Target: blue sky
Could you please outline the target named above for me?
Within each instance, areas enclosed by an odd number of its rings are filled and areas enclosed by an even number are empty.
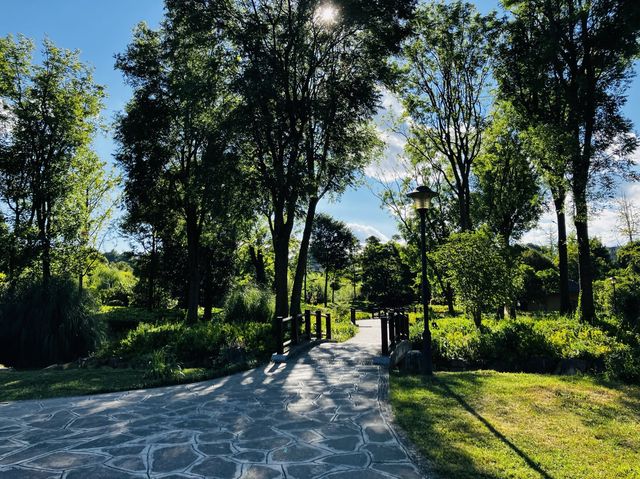
[[[125,85],[121,74],[113,68],[115,54],[123,51],[130,40],[132,30],[138,22],[144,21],[153,26],[157,26],[163,15],[163,0],[2,0],[0,19],[0,35],[21,33],[39,43],[47,36],[59,47],[81,50],[81,59],[95,67],[95,80],[106,87],[108,96],[104,113],[106,121],[111,122],[116,112],[122,110],[130,95],[130,89]],[[355,189],[350,189],[335,203],[324,201],[319,208],[346,222],[362,237],[376,233],[384,239],[392,236],[396,231],[394,219],[380,208],[378,200],[365,185]],[[613,232],[615,220],[613,212],[605,208],[598,217],[592,218],[591,227],[592,233],[600,236],[609,244],[616,244],[618,240]],[[631,87],[626,112],[636,125],[640,125],[640,113],[638,106],[640,99],[640,80],[636,80]],[[95,140],[95,148],[102,158],[111,162],[114,146],[109,133]],[[545,215],[539,228],[526,236],[525,241],[545,242],[545,232],[553,227],[551,215]],[[627,195],[640,203],[640,185],[624,185]],[[498,2],[493,0],[477,0],[476,4],[483,13],[498,6]],[[119,249],[127,249],[127,243],[121,240],[112,240],[107,247],[115,246]],[[390,148],[388,156],[393,157],[394,153]]]

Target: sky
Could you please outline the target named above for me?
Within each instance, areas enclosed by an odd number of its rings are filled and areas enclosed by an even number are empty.
[[[107,123],[112,123],[116,113],[122,111],[131,94],[130,88],[126,85],[120,72],[114,69],[114,55],[124,51],[132,36],[132,29],[142,20],[155,28],[163,17],[163,0],[114,0],[102,1],[80,0],[0,0],[0,36],[23,34],[39,44],[47,37],[60,47],[80,50],[82,61],[94,67],[96,82],[105,86],[108,96],[103,114]],[[402,139],[387,133],[388,147],[379,165],[373,165],[366,170],[367,176],[358,187],[349,189],[335,201],[323,200],[318,209],[346,222],[361,240],[373,234],[385,241],[397,233],[395,219],[380,206],[380,202],[373,194],[367,184],[375,185],[376,177],[384,177],[394,165],[398,154],[402,152]],[[615,246],[622,240],[616,232],[615,205],[600,205],[598,214],[590,218],[590,234],[601,238],[606,245]],[[539,226],[524,236],[522,242],[549,243],[549,230],[555,229],[553,212],[547,212],[541,219]],[[634,123],[636,130],[640,130],[640,79],[635,79],[629,90],[625,113]],[[95,139],[94,146],[97,152],[104,160],[112,164],[115,146],[109,131]],[[624,185],[618,190],[640,206],[640,184]],[[475,0],[475,4],[482,13],[498,7],[497,0]],[[105,245],[105,249],[115,248],[121,250],[130,248],[125,240],[113,237]],[[398,111],[399,105],[394,98],[384,95],[382,113],[387,110]]]

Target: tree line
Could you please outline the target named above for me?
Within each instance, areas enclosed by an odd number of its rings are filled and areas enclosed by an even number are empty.
[[[549,190],[557,217],[560,291],[563,312],[569,311],[566,212],[570,192],[578,247],[581,317],[588,322],[595,316],[588,217],[590,201],[613,190],[616,177],[634,178],[631,155],[638,145],[629,120],[621,113],[638,50],[640,6],[632,0],[505,0],[509,15],[481,14],[470,4],[459,1],[418,4],[413,0],[345,0],[333,3],[316,0],[165,0],[165,17],[157,29],[138,24],[126,50],[116,55],[116,64],[134,94],[113,124],[117,163],[122,179],[109,172],[91,148],[92,139],[104,125],[101,115],[105,93],[76,53],[44,41],[41,62],[33,62],[34,44],[23,37],[0,40],[0,240],[4,246],[0,264],[9,285],[37,277],[45,286],[55,274],[75,278],[80,290],[95,261],[105,226],[113,212],[115,183],[121,180],[124,213],[119,229],[142,250],[135,264],[140,302],[149,307],[159,307],[167,297],[179,298],[190,322],[196,321],[202,306],[206,320],[245,265],[238,261],[238,251],[245,251],[256,283],[274,287],[276,316],[300,313],[310,251],[326,261],[325,294],[330,271],[344,268],[345,258],[332,258],[311,240],[323,232],[315,212],[321,199],[337,197],[358,180],[384,147],[374,120],[385,89],[398,95],[407,114],[397,127],[406,140],[407,171],[398,182],[384,183],[379,195],[398,218],[401,232],[409,244],[417,246],[416,227],[404,195],[419,180],[440,193],[428,218],[430,247],[452,244],[452,255],[430,258],[430,268],[451,309],[456,291],[468,286],[451,272],[465,247],[464,236],[484,227],[495,239],[475,239],[474,247],[502,251],[494,273],[507,276],[515,263],[504,250],[537,222]],[[370,241],[370,253],[398,254]],[[328,244],[337,239],[353,250],[353,239],[326,237]]]

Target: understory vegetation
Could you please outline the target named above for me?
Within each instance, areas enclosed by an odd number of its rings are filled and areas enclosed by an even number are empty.
[[[438,318],[432,326],[434,363],[442,369],[493,369],[501,371],[518,371],[548,373],[563,372],[570,369],[580,372],[604,373],[608,378],[640,383],[640,335],[626,331],[617,319],[610,318],[593,325],[583,323],[576,319],[555,314],[534,316],[521,316],[516,319],[497,320],[492,318],[484,318],[482,328],[477,328],[472,320],[463,316]],[[420,320],[410,324],[410,338],[416,348],[420,345],[424,323]]]

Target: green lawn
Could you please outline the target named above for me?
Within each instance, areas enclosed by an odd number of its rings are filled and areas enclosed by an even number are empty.
[[[437,473],[444,478],[526,478],[587,479],[640,478],[640,387],[604,384],[595,379],[528,374],[515,374],[482,371],[459,373],[438,373],[431,381],[414,376],[391,375],[391,399],[397,420]]]
[[[105,368],[97,369],[40,370],[18,371],[0,371],[0,401],[9,401],[29,399],[37,399],[57,397],[89,395],[101,393],[156,387],[175,384],[202,381],[245,370],[256,365],[256,363],[234,365],[225,369],[213,370],[199,368],[185,369],[182,372],[184,376],[166,379],[150,379],[145,376],[146,370]]]

